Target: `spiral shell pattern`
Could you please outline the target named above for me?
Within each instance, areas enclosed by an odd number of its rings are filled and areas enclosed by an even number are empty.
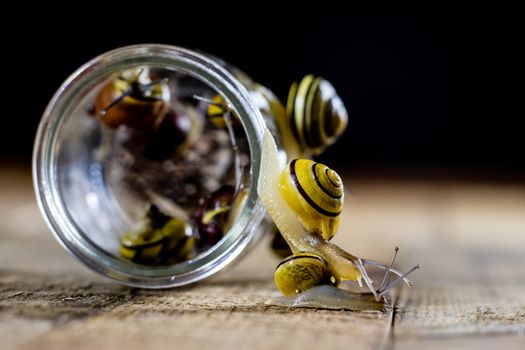
[[[332,144],[339,138],[346,128],[348,120],[348,113],[343,103],[331,83],[321,77],[316,77],[312,75],[306,75],[299,83],[294,82],[289,93],[287,103],[287,119],[296,140],[303,150],[307,150],[314,155],[322,153],[324,149]]]
[[[334,236],[339,226],[344,196],[343,184],[340,177],[336,172],[324,165],[308,159],[296,159],[291,161],[283,172],[280,179],[280,187],[281,193],[288,204],[296,214],[303,225],[308,231],[318,233],[325,239],[329,240]]]
[[[315,254],[299,253],[298,254],[290,256],[282,261],[277,267],[274,276],[275,283],[283,295],[292,295],[297,294],[321,284],[329,283],[329,274],[326,262],[321,258]]]

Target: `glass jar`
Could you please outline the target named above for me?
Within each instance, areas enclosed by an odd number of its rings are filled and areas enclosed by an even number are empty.
[[[104,54],[88,62],[69,77],[52,98],[42,118],[36,137],[33,160],[34,185],[41,211],[55,237],[64,248],[94,271],[126,285],[149,288],[163,288],[183,285],[201,280],[217,272],[240,256],[268,228],[263,220],[265,212],[257,196],[256,186],[260,170],[261,146],[264,130],[268,127],[274,136],[284,162],[286,157],[273,115],[280,104],[270,91],[253,82],[242,73],[217,59],[181,48],[163,45],[137,45],[118,49]],[[186,130],[193,146],[172,145],[171,138],[151,138],[168,142],[152,145],[134,141],[131,150],[122,148],[129,136],[114,128],[101,127],[101,118],[94,117],[93,112],[101,92],[118,73],[136,70],[139,77],[147,69],[149,85],[168,83],[178,91],[167,98],[193,107],[211,103],[210,98],[198,95],[204,91],[207,96],[218,95],[242,126],[241,144],[235,144],[231,126],[216,138],[230,144],[225,147],[229,170],[223,170],[209,158],[205,158],[197,171],[205,174],[230,174],[233,166],[237,185],[242,184],[246,198],[237,208],[238,214],[228,230],[217,243],[186,261],[161,265],[146,265],[122,259],[118,254],[122,233],[131,230],[143,214],[145,203],[153,200],[160,206],[178,212],[171,201],[174,197],[183,206],[199,192],[208,194],[223,184],[218,180],[209,184],[201,173],[193,177],[203,180],[178,192],[177,176],[182,171],[162,152],[169,146],[184,157],[207,157],[217,150],[208,144],[200,154],[196,150],[201,142],[212,139],[208,120],[201,121],[194,133],[192,121]],[[143,161],[134,156],[135,152],[153,148],[154,159]],[[139,125],[132,133],[143,133]],[[147,88],[142,88],[146,95],[153,93]],[[109,106],[101,114],[108,115]],[[226,131],[230,141],[223,136]],[[152,82],[156,74],[157,83]]]

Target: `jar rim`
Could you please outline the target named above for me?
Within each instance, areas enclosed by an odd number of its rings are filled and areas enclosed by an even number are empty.
[[[49,103],[41,119],[35,139],[32,164],[33,168],[33,182],[39,208],[48,226],[59,243],[71,254],[94,271],[126,285],[148,288],[164,288],[184,285],[204,279],[219,271],[238,257],[256,238],[259,224],[263,218],[265,211],[257,195],[257,182],[259,177],[262,139],[266,127],[260,112],[251,99],[249,93],[240,82],[217,62],[211,58],[187,49],[169,45],[153,44],[141,44],[119,48],[103,54],[89,61],[74,72],[59,88]],[[58,184],[56,150],[60,143],[58,135],[62,122],[74,103],[96,81],[120,70],[139,65],[163,65],[175,70],[184,72],[215,88],[230,104],[231,109],[239,116],[246,132],[251,159],[250,172],[250,185],[246,202],[236,222],[219,243],[191,260],[175,265],[154,267],[131,264],[111,255],[88,239],[70,216],[58,190]]]

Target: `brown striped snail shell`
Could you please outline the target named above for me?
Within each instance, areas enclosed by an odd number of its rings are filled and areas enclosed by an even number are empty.
[[[295,159],[290,162],[283,171],[280,178],[280,190],[283,197],[295,213],[300,221],[307,231],[317,233],[327,240],[331,239],[337,231],[340,223],[341,213],[344,200],[344,193],[342,180],[336,172],[324,165],[308,159]]]
[[[298,253],[283,260],[277,267],[274,276],[275,284],[283,295],[292,295],[301,293],[317,285],[330,283],[330,275],[328,271],[326,262],[320,257],[314,254],[308,253]]]
[[[291,128],[293,135],[297,142],[303,150],[307,150],[314,155],[318,155],[322,153],[324,149],[332,144],[339,138],[346,128],[348,120],[348,113],[343,103],[331,83],[321,77],[316,77],[312,75],[307,75],[299,82],[294,82],[291,87],[288,97],[286,110],[288,122]]]
[[[123,71],[106,83],[95,98],[94,107],[95,116],[105,125],[111,128],[116,128],[122,125],[133,127],[149,127],[153,125],[165,115],[170,109],[170,88],[165,80],[152,81],[149,77],[149,70],[145,68],[133,69]]]

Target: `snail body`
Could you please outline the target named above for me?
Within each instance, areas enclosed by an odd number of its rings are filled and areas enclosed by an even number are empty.
[[[296,295],[288,295],[275,298],[269,300],[264,304],[290,308],[309,308],[335,310],[370,311],[386,311],[391,307],[385,298],[381,298],[378,302],[371,293],[355,293],[326,284],[321,284],[313,287],[303,292]]]

